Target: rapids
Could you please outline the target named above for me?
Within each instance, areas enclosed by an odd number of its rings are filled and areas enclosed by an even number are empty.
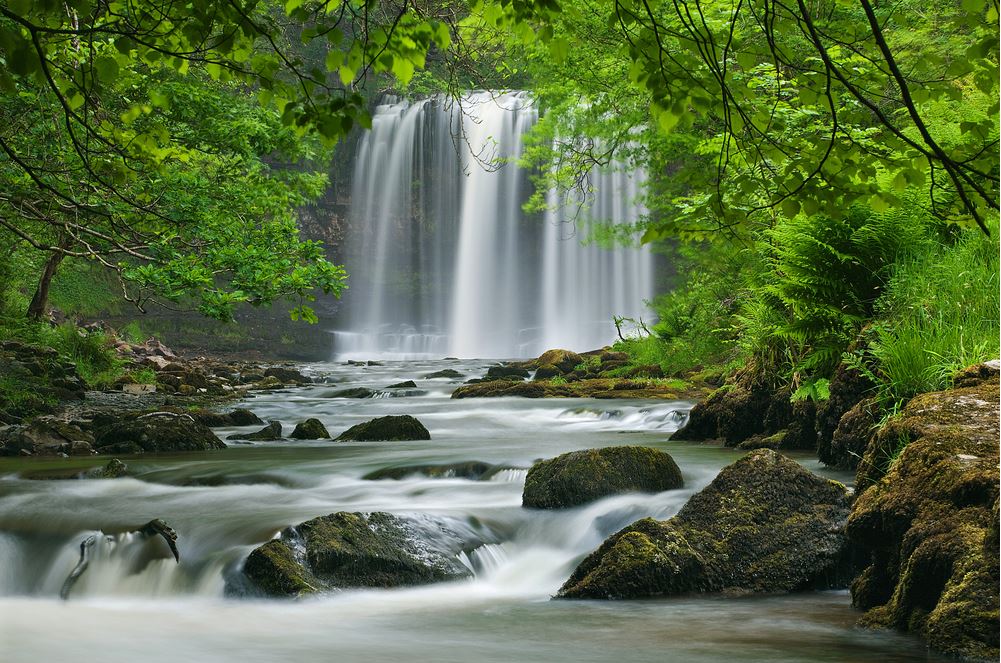
[[[856,630],[847,591],[750,598],[694,597],[647,601],[599,602],[549,600],[576,563],[611,533],[641,516],[670,517],[739,452],[666,440],[692,407],[686,402],[495,399],[449,400],[457,381],[420,379],[424,374],[450,366],[469,376],[481,374],[486,361],[421,361],[368,366],[317,364],[304,369],[330,383],[259,395],[242,403],[266,419],[281,419],[287,434],[296,422],[315,415],[335,435],[353,424],[384,414],[412,414],[431,430],[431,441],[377,443],[312,441],[236,444],[221,452],[128,458],[130,477],[108,480],[38,480],[27,477],[59,462],[0,458],[0,659],[8,663],[40,663],[95,658],[103,662],[160,661],[533,661],[931,661],[920,642],[900,634]],[[249,551],[288,525],[339,510],[429,514],[445,518],[482,544],[460,557],[475,573],[470,581],[394,590],[348,590],[299,601],[264,600],[241,594],[238,568]],[[653,495],[619,495],[568,511],[528,511],[519,506],[525,472],[534,460],[577,448],[640,443],[670,451],[684,472],[686,488]],[[380,468],[477,460],[498,468],[485,480],[409,476],[401,480],[366,480],[361,477]],[[180,564],[154,553],[129,530],[159,516],[177,530]],[[348,386],[381,387],[414,378],[424,395],[357,400],[324,398],[326,392]],[[78,560],[80,542],[97,533],[90,566],[65,602],[58,598],[60,587]],[[800,462],[819,472],[818,463],[805,457]]]

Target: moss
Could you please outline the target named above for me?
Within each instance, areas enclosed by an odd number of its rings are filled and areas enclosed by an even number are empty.
[[[993,660],[998,658],[998,589],[997,512],[998,420],[997,381],[988,381],[977,386],[919,395],[878,432],[866,452],[866,487],[855,502],[848,524],[849,538],[870,553],[871,564],[852,586],[854,604],[867,611],[861,624],[871,627],[892,627],[921,634],[933,649],[956,656]],[[888,445],[907,442],[881,478],[872,475],[880,444]]]
[[[622,446],[571,452],[536,464],[528,472],[523,493],[523,506],[530,508],[564,508],[576,506],[610,495],[631,491],[658,492],[683,487],[683,481],[680,470],[670,454],[652,448],[632,446]]]
[[[850,499],[846,487],[813,475],[793,461],[768,450],[758,450],[724,469],[708,487],[694,496],[676,516],[666,523],[644,518],[611,537],[581,563],[561,589],[559,596],[569,598],[638,598],[690,592],[771,592],[842,586],[846,579],[846,544],[841,527],[848,513]]]
[[[408,415],[379,417],[351,427],[339,435],[335,440],[380,441],[394,441],[427,440],[431,439],[430,433],[418,419]]]
[[[316,592],[321,585],[296,559],[292,549],[286,542],[279,540],[272,540],[253,550],[244,564],[244,573],[265,593],[272,596],[300,596]]]
[[[329,438],[330,434],[322,423],[318,419],[310,418],[297,424],[290,435],[291,439],[307,439],[311,440]]]

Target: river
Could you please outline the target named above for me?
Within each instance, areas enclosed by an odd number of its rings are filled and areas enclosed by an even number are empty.
[[[263,418],[283,421],[286,436],[298,420],[318,417],[334,436],[353,424],[386,414],[413,414],[431,431],[431,441],[381,443],[302,441],[236,444],[225,451],[130,458],[128,477],[109,480],[35,480],[23,475],[59,462],[0,458],[0,659],[8,663],[41,663],[89,659],[112,662],[317,661],[829,661],[874,662],[935,661],[919,640],[898,633],[858,630],[847,591],[747,598],[699,597],[617,602],[549,600],[579,560],[613,532],[641,516],[670,517],[740,452],[666,440],[681,424],[692,403],[663,401],[486,399],[450,400],[458,380],[420,378],[445,367],[480,376],[487,362],[413,361],[370,366],[316,363],[303,369],[330,383],[261,394],[242,403]],[[377,510],[442,517],[485,542],[463,559],[476,575],[471,580],[416,588],[344,591],[298,601],[252,599],[239,593],[239,565],[250,551],[288,525],[331,512]],[[520,506],[524,474],[533,461],[578,448],[641,443],[670,452],[683,471],[686,488],[653,495],[622,495],[565,511],[528,511]],[[144,558],[144,546],[134,535],[99,536],[92,561],[66,602],[58,598],[61,585],[78,560],[80,542],[98,531],[126,531],[158,516],[177,530],[180,561]],[[408,477],[400,480],[363,480],[367,473],[388,467],[476,460],[497,467],[488,479]],[[413,378],[422,394],[359,400],[323,397],[331,390],[356,386],[379,388]],[[798,459],[812,469],[847,482],[847,475],[824,472],[815,459]],[[221,437],[245,429],[218,429]]]

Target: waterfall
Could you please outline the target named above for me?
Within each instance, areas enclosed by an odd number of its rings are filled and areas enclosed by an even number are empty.
[[[645,300],[653,295],[653,259],[648,249],[619,246],[610,249],[587,242],[594,222],[634,223],[644,211],[636,202],[644,175],[618,164],[588,173],[588,192],[571,194],[567,205],[560,208],[555,190],[548,193],[549,211],[542,215],[524,213],[523,205],[533,191],[527,172],[516,165],[525,137],[539,115],[527,93],[472,92],[454,102],[440,97],[416,102],[390,99],[376,109],[371,130],[361,139],[356,156],[345,261],[351,278],[340,331],[334,331],[337,358],[408,358],[445,356],[501,358],[536,356],[552,346],[582,351],[609,344],[616,337],[612,316],[643,317]]]

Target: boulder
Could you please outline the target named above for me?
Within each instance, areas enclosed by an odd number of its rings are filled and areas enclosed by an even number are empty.
[[[127,474],[128,466],[119,459],[113,457],[99,472],[99,478],[119,478]]]
[[[519,366],[499,365],[488,367],[485,379],[488,380],[511,378],[521,379],[528,378],[530,374],[528,370]]]
[[[265,423],[262,419],[248,409],[239,408],[226,413],[219,413],[206,410],[198,410],[190,414],[198,421],[210,427],[235,426],[261,425]]]
[[[0,455],[50,456],[55,455],[93,455],[94,436],[78,426],[66,421],[49,417],[40,417],[31,421],[28,425],[10,427],[0,445]]]
[[[502,380],[492,380],[492,381],[460,386],[452,393],[451,398],[456,399],[476,397],[492,397],[515,396],[530,398],[541,398],[547,396],[547,390],[543,385],[537,382],[530,382]]]
[[[422,377],[425,379],[436,379],[441,378],[456,379],[460,379],[465,376],[461,373],[452,369],[444,369],[439,371],[427,374]]]
[[[398,383],[387,386],[385,389],[402,389],[415,388],[417,387],[416,383],[412,380],[408,380],[403,382]]]
[[[584,358],[580,355],[574,352],[561,349],[551,349],[540,355],[536,361],[536,365],[540,367],[547,365],[553,366],[563,374],[573,372],[576,366],[584,362]]]
[[[311,440],[329,438],[330,434],[325,427],[322,422],[315,418],[309,418],[297,424],[290,435],[291,439],[302,439]]]
[[[653,448],[634,446],[619,446],[570,452],[535,464],[528,471],[522,496],[523,506],[529,508],[566,508],[580,505],[611,495],[628,492],[658,492],[684,487],[680,470],[671,455]]]
[[[370,398],[379,393],[374,390],[362,387],[354,387],[345,389],[326,392],[321,395],[322,398],[350,398],[355,399]]]
[[[351,427],[339,435],[335,440],[378,441],[395,441],[426,440],[431,439],[430,433],[422,423],[413,417],[408,415],[379,417]]]
[[[695,441],[722,439],[727,446],[734,446],[751,437],[765,432],[764,417],[772,401],[772,392],[748,376],[740,376],[735,382],[719,388],[692,409],[686,424],[672,435],[671,439]]]
[[[795,462],[771,450],[763,449],[752,452],[722,470],[710,485],[690,499],[678,514],[666,522],[645,518],[616,533],[580,563],[558,593],[558,598],[632,599],[697,592],[779,592],[843,586],[847,579],[847,549],[844,525],[850,508],[850,494],[846,486],[816,476]]]
[[[836,370],[829,384],[829,398],[818,405],[816,421],[818,459],[827,465],[840,469],[854,470],[857,466],[863,449],[867,440],[862,440],[860,445],[846,439],[842,430],[842,439],[836,443],[834,439],[843,417],[854,410],[851,418],[857,422],[862,411],[856,409],[860,403],[870,396],[874,386],[870,380],[858,371],[841,363]],[[858,426],[851,426],[852,431],[858,431]]]
[[[551,364],[543,364],[537,369],[533,377],[534,380],[545,380],[562,375],[562,372],[555,366]]]
[[[466,578],[471,573],[455,556],[468,545],[461,536],[449,529],[447,523],[405,518],[382,512],[366,513],[339,512],[313,519],[282,532],[280,538],[268,542],[253,551],[244,566],[244,575],[265,594],[276,596],[296,596],[334,588],[410,586]]]
[[[272,420],[263,428],[253,433],[248,434],[240,433],[229,435],[226,439],[233,440],[262,441],[277,441],[282,439],[282,426],[280,421]]]
[[[129,453],[195,451],[226,448],[226,445],[207,427],[188,415],[168,412],[155,412],[107,424],[96,431],[94,447],[101,453]]]
[[[264,373],[264,377],[273,377],[285,384],[307,384],[311,382],[311,379],[305,376],[298,370],[286,367],[277,366],[273,366],[266,369]]]
[[[457,463],[439,464],[413,465],[384,468],[371,472],[362,477],[365,480],[401,479],[414,475],[421,475],[431,478],[462,478],[476,480],[482,478],[495,468],[491,465],[477,460]]]
[[[853,604],[865,612],[860,624],[867,627],[889,627],[913,632],[924,638],[932,650],[967,659],[998,660],[999,579],[998,532],[999,393],[997,376],[964,380],[965,387],[919,395],[872,437],[859,470],[866,486],[853,505],[847,528],[848,539],[864,551],[869,564],[851,585]]]

